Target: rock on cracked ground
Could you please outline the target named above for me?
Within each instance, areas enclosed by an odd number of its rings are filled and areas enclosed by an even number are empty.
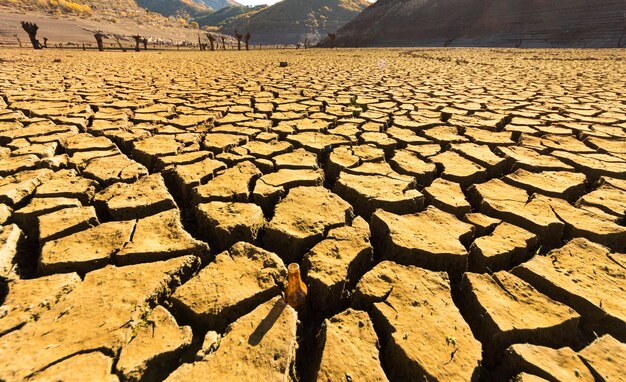
[[[212,52],[87,53],[0,51],[0,381],[193,381],[623,381],[626,352],[626,55],[619,51],[446,50],[381,50]],[[305,313],[298,313],[283,301],[287,264],[299,262],[309,293]]]

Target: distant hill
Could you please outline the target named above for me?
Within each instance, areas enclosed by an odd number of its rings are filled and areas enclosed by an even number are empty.
[[[226,34],[232,34],[236,29],[242,33],[250,32],[252,36],[252,43],[273,44],[302,43],[306,38],[315,43],[330,32],[334,32],[357,15],[370,4],[367,0],[284,0],[254,14],[242,15],[223,25],[221,31]]]
[[[454,46],[586,47],[617,47],[620,37],[622,45],[626,44],[626,2],[622,0],[379,0],[338,31],[336,46],[439,46],[447,45]]]
[[[135,0],[67,0],[63,1],[49,0],[21,0],[17,1],[7,0],[0,0],[0,4],[8,10],[12,9],[23,12],[41,12],[56,17],[60,16],[77,17],[81,19],[107,22],[115,24],[122,23],[128,20],[138,23],[140,25],[155,26],[181,27],[181,21],[174,17],[168,18],[159,13],[148,10],[138,5]]]
[[[233,22],[236,18],[244,16],[248,17],[268,7],[266,4],[253,7],[239,6],[231,6],[212,12],[208,12],[197,15],[194,19],[201,27],[208,26],[219,27]]]
[[[233,0],[196,0],[196,2],[200,3],[206,6],[207,7],[217,11],[227,7],[236,6],[243,6],[237,2]]]

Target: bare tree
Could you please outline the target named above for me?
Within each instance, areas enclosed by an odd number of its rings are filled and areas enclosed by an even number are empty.
[[[205,47],[201,40],[200,34],[198,34],[198,43],[200,51],[204,51]]]
[[[140,35],[134,35],[132,36],[135,41],[135,50],[136,52],[140,52],[140,45],[142,38]]]
[[[207,37],[209,41],[210,46],[210,50],[212,51],[216,50],[214,48],[214,43],[215,39],[213,35],[211,34],[207,34]]]
[[[141,41],[144,47],[144,50],[148,50],[148,40],[145,36]]]
[[[19,46],[22,47],[22,43],[17,34],[12,35],[17,39]]]
[[[101,31],[98,30],[94,35],[95,38],[97,43],[98,49],[100,51],[104,51],[103,42],[103,38],[104,36]]]
[[[520,48],[523,42],[523,39],[521,38],[515,40],[515,48]]]
[[[452,42],[457,38],[455,37],[448,37],[444,42],[444,47],[447,47],[452,44]]]
[[[328,37],[330,41],[330,47],[331,49],[334,48],[335,40],[337,36],[336,37],[336,33],[328,33]]]
[[[237,40],[238,45],[238,49],[240,52],[241,48],[241,41],[243,37],[236,29],[235,31],[235,36]]]
[[[248,31],[245,36],[245,47],[247,52],[249,49],[249,42],[251,38],[251,35]]]
[[[307,49],[309,44],[309,39],[307,38],[305,38],[304,43],[304,49]]]
[[[222,49],[225,50],[226,50],[225,41],[225,37],[223,36],[221,36],[222,45]]]
[[[32,45],[34,49],[42,49],[43,47],[36,37],[39,27],[34,23],[26,22],[22,21],[21,24],[23,29],[25,30],[28,35]]]
[[[44,42],[43,46],[44,48],[48,48],[47,44],[48,38],[44,37],[43,38]]]
[[[114,37],[120,49],[124,52],[126,52],[126,50],[122,45],[120,41],[118,36],[116,34]]]

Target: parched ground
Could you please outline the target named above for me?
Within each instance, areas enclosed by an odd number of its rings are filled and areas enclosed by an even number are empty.
[[[511,50],[382,50],[104,53],[0,50],[0,380],[213,381],[464,381],[477,380],[622,381],[626,349],[626,55],[623,51]],[[282,301],[288,263],[300,263],[308,289],[307,306],[298,313]]]

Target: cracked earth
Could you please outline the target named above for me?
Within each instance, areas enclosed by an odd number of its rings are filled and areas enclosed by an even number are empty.
[[[626,346],[626,55],[620,51],[446,50],[376,50],[325,51],[181,52],[112,53],[0,51],[0,378],[4,381],[473,381],[622,381]],[[288,263],[299,263],[308,292],[306,309],[297,312],[283,301]]]

